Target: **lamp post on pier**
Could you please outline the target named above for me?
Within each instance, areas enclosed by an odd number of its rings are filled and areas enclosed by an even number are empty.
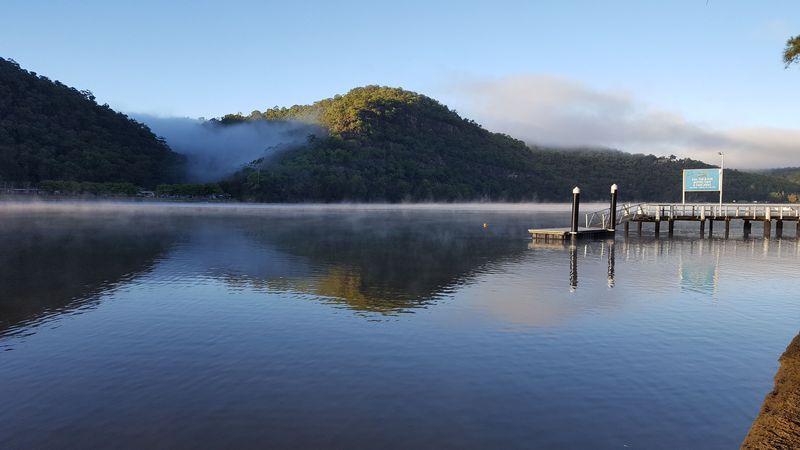
[[[720,151],[718,154],[721,158],[720,170],[719,177],[719,187],[720,195],[719,202],[720,208],[722,208],[723,200],[723,187],[724,165],[724,153]]]

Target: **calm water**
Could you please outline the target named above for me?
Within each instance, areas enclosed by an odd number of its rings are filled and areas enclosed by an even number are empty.
[[[436,211],[432,207],[388,210],[170,207],[114,208],[0,209],[0,448],[193,448],[197,447],[422,448],[734,448],[740,443],[772,384],[778,357],[798,330],[797,271],[800,249],[791,226],[783,240],[698,239],[695,227],[679,229],[676,239],[641,237],[578,244],[577,248],[533,244],[526,236],[527,227],[564,225],[568,212],[548,213],[531,206],[505,211],[489,207]]]

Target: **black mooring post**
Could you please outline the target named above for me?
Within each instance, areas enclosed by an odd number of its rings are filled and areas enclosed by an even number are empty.
[[[610,187],[611,192],[610,211],[610,225],[609,229],[612,231],[615,231],[616,223],[616,215],[617,203],[618,189],[617,184],[612,184],[611,189]]]
[[[576,235],[578,231],[579,211],[579,205],[580,189],[576,186],[573,190],[572,215],[571,230],[571,234]]]

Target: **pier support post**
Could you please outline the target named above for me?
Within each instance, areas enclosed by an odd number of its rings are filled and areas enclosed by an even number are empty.
[[[630,223],[631,222],[628,221],[624,222],[624,233],[625,237],[628,237],[630,225]]]
[[[654,224],[654,229],[655,237],[658,238],[659,238],[660,232],[660,220],[656,220]]]
[[[713,237],[713,231],[714,223],[714,219],[709,219],[709,238]]]
[[[776,228],[775,232],[776,238],[780,238],[782,237],[783,229],[783,220],[777,220],[776,223]]]
[[[752,224],[751,224],[750,220],[744,220],[743,230],[743,234],[744,238],[748,238],[751,232],[751,228]]]
[[[763,223],[763,234],[765,239],[769,239],[771,235],[771,220],[764,220]]]
[[[701,219],[700,222],[700,236],[701,238],[705,237],[705,219]]]
[[[638,221],[637,224],[637,232],[640,237],[642,233],[642,221]]]
[[[798,220],[796,224],[796,232],[795,236],[796,238],[800,238],[800,220]]]
[[[730,228],[730,224],[731,220],[730,219],[726,219],[725,222],[725,227],[724,238],[727,239],[729,238]]]
[[[674,233],[674,220],[670,219],[668,222],[668,235],[669,237],[673,237]]]
[[[580,190],[577,186],[573,189],[572,214],[571,229],[571,233],[573,236],[577,235],[578,230],[579,214],[579,204]]]

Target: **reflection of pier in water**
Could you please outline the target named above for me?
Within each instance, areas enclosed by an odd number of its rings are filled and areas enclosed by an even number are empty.
[[[581,253],[585,259],[590,253],[599,252],[599,257],[607,256],[607,287],[613,288],[615,284],[615,242],[612,238],[608,240],[589,242],[584,241],[579,244],[574,241],[570,243],[563,241],[552,241],[532,240],[528,246],[530,250],[544,249],[567,250],[569,253],[569,283],[571,291],[576,291],[578,284],[578,254]]]
[[[668,257],[673,256],[677,257],[677,277],[683,290],[714,294],[718,288],[720,277],[720,259],[726,256],[745,256],[751,261],[764,260],[768,258],[800,257],[800,239],[790,240],[714,240],[674,238],[670,240],[651,239],[647,240],[625,240],[618,244],[612,239],[600,241],[580,241],[571,243],[555,241],[532,240],[527,247],[532,250],[558,250],[567,251],[569,255],[569,284],[571,292],[578,288],[578,277],[579,255],[584,259],[592,255],[598,255],[600,260],[605,256],[607,263],[607,287],[614,288],[616,281],[615,268],[618,255],[625,262],[644,261],[654,258]]]

